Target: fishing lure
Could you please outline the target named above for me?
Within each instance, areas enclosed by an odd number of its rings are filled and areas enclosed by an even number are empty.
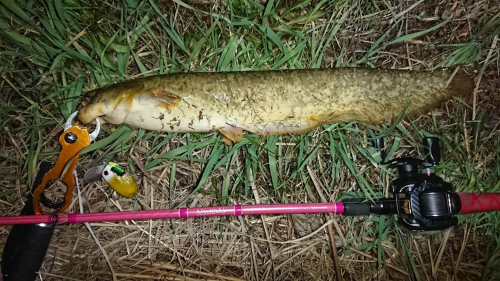
[[[123,196],[129,198],[133,197],[137,194],[138,186],[133,177],[123,169],[117,164],[113,162],[109,162],[109,164],[105,166],[102,172],[102,177],[114,191]]]
[[[109,162],[107,165],[105,164],[93,167],[88,170],[83,178],[86,183],[92,183],[104,179],[111,188],[119,194],[123,196],[128,198],[132,197],[136,195],[138,190],[138,186],[135,181],[133,177],[117,164],[113,162]]]

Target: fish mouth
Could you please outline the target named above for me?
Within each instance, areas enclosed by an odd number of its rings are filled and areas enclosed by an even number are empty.
[[[100,111],[100,101],[102,98],[102,94],[104,91],[100,88],[93,90],[89,91],[81,95],[81,103],[83,107],[79,109],[78,118],[79,121],[84,124],[88,124],[98,117],[103,117],[105,114],[102,113],[102,108]]]

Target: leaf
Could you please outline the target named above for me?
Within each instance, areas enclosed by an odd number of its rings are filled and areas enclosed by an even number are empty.
[[[482,110],[476,117],[475,123],[473,128],[474,146],[474,150],[477,151],[479,139],[480,139],[480,136],[483,130],[485,120],[487,115],[487,111],[486,110]]]
[[[295,56],[301,52],[302,52],[306,43],[306,41],[303,41],[291,51],[289,52],[284,56],[270,68],[274,70],[277,69],[284,63],[288,61]]]
[[[219,60],[218,68],[217,66],[218,71],[224,71],[228,70],[228,67],[231,61],[234,57],[236,50],[238,46],[237,39],[236,37],[232,37],[224,49]]]
[[[31,25],[31,27],[38,31],[40,31],[39,27],[35,24],[35,22],[31,20],[31,19],[19,6],[15,4],[15,1],[9,0],[0,0],[0,2],[8,8],[15,14],[24,21],[30,25]]]
[[[217,19],[206,32],[203,33],[203,35],[198,42],[194,45],[193,50],[191,54],[191,60],[196,60],[201,49],[207,40],[210,36],[210,35],[219,24],[219,20]]]
[[[0,30],[5,34],[8,36],[13,40],[18,42],[26,47],[32,46],[31,45],[32,40],[25,38],[26,37],[20,35],[6,23],[2,20],[0,18]]]
[[[276,163],[276,144],[277,136],[269,136],[267,139],[266,150],[268,155],[269,167],[273,187],[275,192],[278,190],[278,175]]]
[[[184,43],[183,42],[178,34],[175,30],[170,28],[170,25],[168,21],[164,15],[160,10],[153,0],[150,0],[149,2],[154,11],[161,17],[164,21],[163,29],[179,48],[185,53],[189,56],[190,54],[185,47]]]
[[[200,179],[196,188],[186,197],[174,208],[176,209],[182,206],[201,188],[205,183],[209,176],[213,170],[213,168],[220,156],[223,150],[224,146],[219,143],[215,143],[214,147],[213,147],[211,155],[210,155],[208,163],[206,164]]]
[[[447,20],[434,26],[426,30],[421,31],[405,35],[398,38],[386,44],[386,46],[409,40],[426,34],[440,28],[448,23],[451,20]]]
[[[84,154],[90,152],[94,150],[102,149],[104,147],[110,144],[124,134],[130,133],[133,130],[129,127],[124,125],[122,125],[111,134],[105,138],[91,144],[80,152],[80,154]]]
[[[146,164],[145,167],[148,170],[152,169],[161,162],[165,160],[166,159],[171,159],[176,157],[180,155],[182,155],[188,151],[188,147],[186,146],[183,146],[176,148],[156,157],[154,160]],[[210,146],[218,142],[216,138],[215,138],[208,139],[210,140],[194,143],[192,149],[193,150],[199,149]]]
[[[330,44],[333,39],[338,32],[342,24],[346,21],[348,17],[351,13],[350,12],[352,11],[353,7],[349,9],[345,10],[340,20],[336,22],[336,23],[333,29],[331,29],[329,36],[328,36],[326,41],[322,44],[321,44],[323,47],[318,57],[318,53],[316,53],[315,57],[313,57],[314,66],[312,67],[318,68],[323,60],[323,57],[327,50],[330,46]],[[333,14],[332,17],[333,19]]]
[[[114,37],[109,37],[104,35],[100,32],[99,31],[98,36],[99,38],[102,43],[114,51],[118,53],[126,53],[130,51],[130,47],[127,44],[118,42],[116,36],[119,34],[115,33]]]

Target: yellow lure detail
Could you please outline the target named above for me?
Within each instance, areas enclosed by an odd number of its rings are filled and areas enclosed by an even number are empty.
[[[104,169],[102,173],[103,178],[114,191],[123,196],[128,198],[132,197],[136,195],[138,190],[138,186],[133,177],[119,166],[116,163],[110,162]]]

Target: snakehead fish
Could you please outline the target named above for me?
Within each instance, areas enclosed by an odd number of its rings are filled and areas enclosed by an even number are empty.
[[[416,71],[358,68],[332,68],[297,70],[254,71],[207,73],[182,73],[161,75],[126,81],[87,92],[82,98],[83,107],[79,112],[78,118],[82,123],[86,124],[99,117],[112,124],[127,124],[131,126],[148,130],[175,132],[204,132],[219,131],[226,143],[242,141],[243,131],[264,135],[298,133],[310,130],[322,124],[356,121],[375,124],[397,117],[406,109],[408,114],[413,116],[425,113],[454,96],[465,96],[472,93],[474,84],[473,73],[471,69],[459,67],[457,68],[444,68],[433,71]]]

